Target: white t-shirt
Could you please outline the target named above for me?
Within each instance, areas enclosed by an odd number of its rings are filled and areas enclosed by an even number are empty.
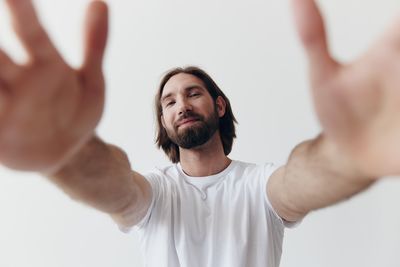
[[[280,262],[285,224],[272,208],[266,194],[266,184],[269,177],[278,168],[272,164],[256,165],[233,160],[230,165],[223,171],[215,175],[204,177],[190,177],[183,172],[179,163],[144,175],[151,185],[153,194],[152,201],[147,214],[138,224],[133,227],[138,233],[146,267],[278,267]]]

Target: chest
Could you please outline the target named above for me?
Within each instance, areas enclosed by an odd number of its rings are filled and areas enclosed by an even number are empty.
[[[197,186],[189,184],[177,188],[170,193],[169,200],[165,206],[163,219],[174,234],[175,238],[189,240],[196,242],[206,242],[207,238],[232,239],[228,241],[242,241],[247,240],[248,234],[260,227],[266,222],[262,219],[265,213],[263,198],[259,190],[255,190],[244,183],[231,184],[229,183],[219,183],[218,185],[208,186]]]

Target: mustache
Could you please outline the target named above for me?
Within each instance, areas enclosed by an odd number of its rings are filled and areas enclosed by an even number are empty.
[[[175,126],[181,125],[182,121],[189,119],[199,120],[203,120],[203,117],[200,115],[192,111],[188,111],[183,113],[175,124]]]

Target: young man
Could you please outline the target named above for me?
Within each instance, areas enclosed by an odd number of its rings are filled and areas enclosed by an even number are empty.
[[[278,168],[271,164],[257,165],[234,161],[228,158],[235,132],[234,119],[228,100],[208,75],[199,69],[191,68],[174,70],[163,79],[157,97],[159,128],[158,144],[176,164],[144,176],[132,170],[126,155],[119,148],[105,143],[93,134],[102,113],[104,98],[104,84],[102,72],[102,61],[107,39],[107,7],[103,2],[95,1],[90,5],[86,27],[85,61],[81,69],[75,71],[65,64],[38,21],[30,0],[6,0],[13,16],[15,29],[30,57],[28,64],[21,66],[13,62],[4,52],[0,51],[0,162],[9,168],[42,172],[71,196],[111,215],[124,231],[135,227],[141,235],[149,266],[279,266],[284,225],[298,222],[310,211],[330,205],[360,192],[381,176],[400,173],[399,155],[400,147],[400,101],[398,70],[400,36],[397,22],[365,56],[352,64],[344,66],[333,60],[328,51],[322,19],[313,0],[293,0],[299,31],[309,57],[314,100],[323,131],[317,138],[300,144],[293,150],[286,165]]]

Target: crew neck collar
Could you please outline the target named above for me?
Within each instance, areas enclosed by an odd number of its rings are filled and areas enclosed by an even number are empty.
[[[218,173],[213,175],[205,176],[190,176],[188,175],[184,172],[180,163],[177,163],[176,165],[179,172],[188,182],[195,183],[206,183],[216,181],[220,179],[220,178],[224,176],[231,171],[232,168],[236,165],[236,161],[234,160],[232,160],[228,166],[225,169]]]

